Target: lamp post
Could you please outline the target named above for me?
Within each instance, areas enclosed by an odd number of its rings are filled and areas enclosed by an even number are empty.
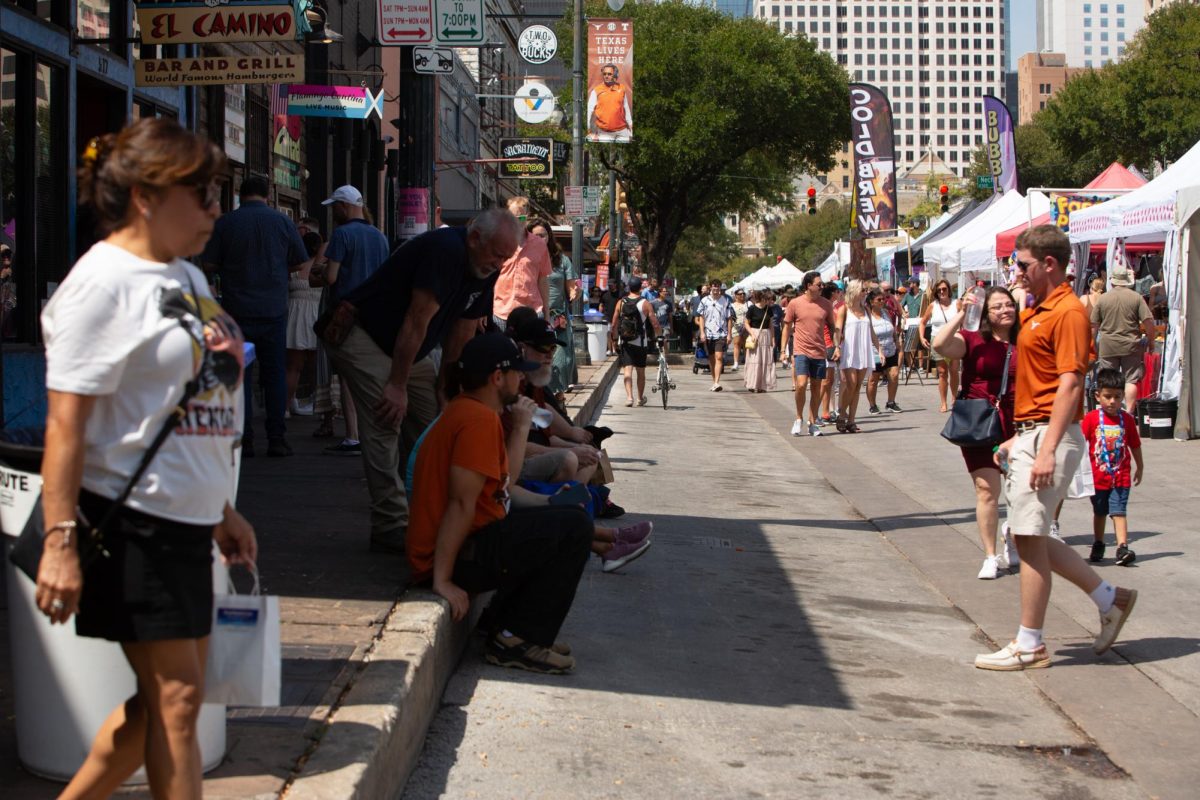
[[[571,186],[584,187],[583,142],[584,119],[583,90],[584,75],[583,70],[584,8],[583,0],[574,0],[573,61],[573,105]],[[572,220],[572,262],[582,275],[583,263],[583,222]]]

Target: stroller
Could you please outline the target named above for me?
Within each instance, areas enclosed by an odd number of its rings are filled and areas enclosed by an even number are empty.
[[[695,350],[693,366],[693,374],[698,374],[702,370],[706,373],[710,373],[711,369],[708,358],[708,354],[703,344],[697,344]]]

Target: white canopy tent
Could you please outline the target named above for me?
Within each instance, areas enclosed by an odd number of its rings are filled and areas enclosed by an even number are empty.
[[[1178,405],[1174,435],[1178,440],[1200,436],[1197,428],[1200,423],[1200,325],[1191,320],[1192,316],[1200,315],[1200,185],[1178,189],[1173,218],[1179,238],[1180,296],[1178,340],[1181,360]],[[1168,262],[1164,261],[1164,278],[1168,269]]]
[[[1049,211],[1049,199],[1041,192],[1032,192],[1027,199],[1015,191],[1003,195],[983,213],[966,225],[946,237],[930,243],[924,247],[925,264],[935,264],[940,274],[989,271],[995,270],[997,266],[995,251],[995,235],[1021,222]]]
[[[1133,268],[1125,252],[1126,243],[1163,242],[1163,278],[1168,297],[1169,329],[1164,349],[1160,399],[1179,399],[1182,380],[1183,317],[1185,264],[1181,255],[1181,235],[1188,225],[1187,219],[1182,219],[1178,199],[1181,191],[1200,185],[1200,141],[1160,175],[1132,192],[1071,214],[1069,233],[1075,260],[1084,264],[1092,242],[1108,241],[1107,258],[1110,274],[1113,264],[1122,263]]]
[[[730,287],[729,292],[731,294],[739,290],[750,291],[769,289],[776,290],[781,289],[788,285],[798,287],[805,273],[799,269],[786,258],[774,265],[765,266]]]
[[[750,291],[760,290],[770,288],[766,282],[767,278],[771,271],[772,266],[764,266],[737,282],[730,288],[730,292],[735,292],[739,290]]]

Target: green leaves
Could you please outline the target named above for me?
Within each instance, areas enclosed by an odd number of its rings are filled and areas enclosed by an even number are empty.
[[[788,37],[754,18],[735,20],[710,9],[673,1],[628,5],[620,14],[634,20],[635,50],[633,96],[634,141],[628,145],[610,147],[589,145],[595,157],[616,168],[626,186],[635,225],[644,242],[649,271],[660,276],[667,271],[683,231],[692,226],[705,225],[724,214],[750,212],[762,204],[786,202],[792,176],[829,169],[835,153],[849,133],[847,77],[844,70],[805,39]],[[603,2],[589,2],[587,12],[594,17],[614,17]]]

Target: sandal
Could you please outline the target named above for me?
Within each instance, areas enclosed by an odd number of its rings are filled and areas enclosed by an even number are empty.
[[[322,421],[312,434],[313,438],[330,438],[334,436],[333,423],[331,415],[326,415]]]
[[[839,416],[835,421],[835,427],[839,433],[847,433],[847,424],[845,420]]]
[[[846,424],[846,433],[857,433],[862,431],[857,425],[853,423]]]

